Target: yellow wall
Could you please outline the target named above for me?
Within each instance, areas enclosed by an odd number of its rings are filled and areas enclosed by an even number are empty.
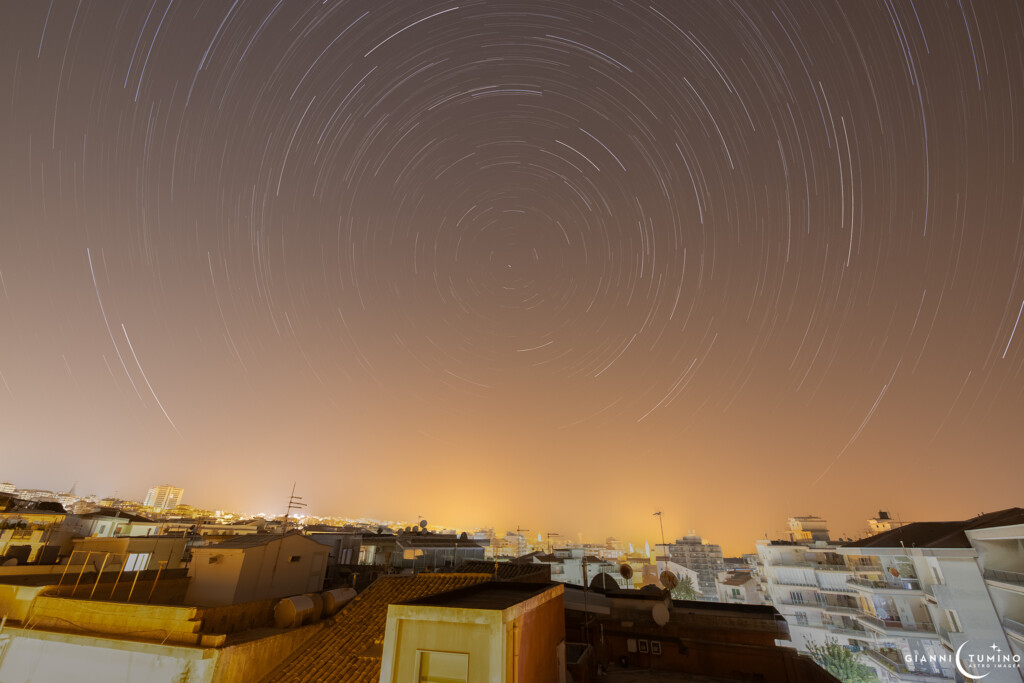
[[[450,617],[461,618],[457,621],[440,622],[435,620],[400,619],[396,621],[397,630],[394,664],[389,683],[404,683],[416,680],[416,673],[420,650],[469,653],[469,683],[496,683],[504,678],[502,668],[502,634],[501,613],[497,611],[446,609]]]

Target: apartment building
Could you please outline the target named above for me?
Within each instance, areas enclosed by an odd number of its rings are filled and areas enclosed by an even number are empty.
[[[847,544],[838,550],[855,572],[848,582],[857,592],[859,623],[872,635],[865,653],[882,680],[919,681],[963,680],[964,676],[984,677],[987,683],[1021,683],[1021,669],[1012,656],[1024,654],[1024,630],[1019,627],[1024,615],[1024,509],[1013,508],[957,522],[921,522],[900,526],[880,534]]]
[[[656,555],[661,556],[666,556],[672,561],[696,572],[699,577],[699,590],[704,601],[718,602],[717,578],[720,571],[724,570],[725,566],[720,545],[705,542],[699,535],[690,534],[680,539],[676,539],[674,543],[656,546]]]
[[[849,583],[855,572],[838,552],[839,545],[829,540],[825,521],[814,517],[814,527],[805,534],[799,518],[791,518],[790,523],[791,534],[799,540],[757,540],[758,565],[756,569],[759,593],[781,613],[788,623],[793,647],[804,653],[809,652],[811,646],[822,646],[832,638],[851,650],[860,652],[871,638],[857,619],[858,607],[855,588]]]

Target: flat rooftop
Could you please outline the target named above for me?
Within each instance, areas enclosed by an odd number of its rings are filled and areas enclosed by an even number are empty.
[[[448,607],[472,609],[503,610],[543,593],[560,584],[554,583],[496,582],[492,581],[399,603],[403,605]]]

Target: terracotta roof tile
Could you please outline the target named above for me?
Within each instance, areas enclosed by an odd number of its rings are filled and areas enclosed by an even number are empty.
[[[386,625],[387,608],[391,604],[426,597],[491,580],[490,574],[421,574],[414,576],[382,576],[331,619],[326,627],[315,635],[268,679],[269,683],[377,683],[380,674],[381,662],[378,648],[370,648],[383,641]]]

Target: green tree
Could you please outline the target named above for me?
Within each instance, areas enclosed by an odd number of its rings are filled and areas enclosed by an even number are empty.
[[[828,672],[845,683],[871,683],[878,680],[872,668],[859,661],[859,655],[843,646],[835,638],[828,638],[824,645],[810,644],[808,649],[815,661]]]
[[[671,595],[673,599],[682,600],[699,600],[701,596],[695,587],[692,578],[687,575],[683,575],[680,579],[676,587],[672,590]]]

